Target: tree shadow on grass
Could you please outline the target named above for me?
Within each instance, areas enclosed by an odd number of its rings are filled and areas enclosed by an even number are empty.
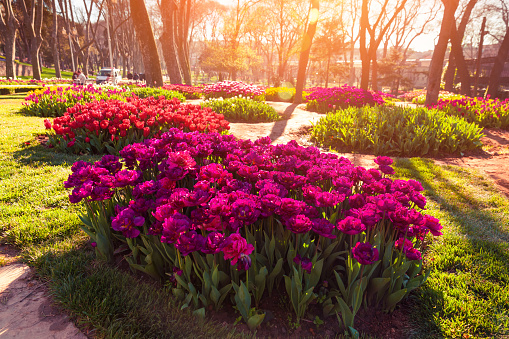
[[[25,165],[29,165],[66,166],[70,166],[77,161],[81,160],[91,162],[99,160],[101,156],[99,155],[77,155],[59,152],[54,149],[45,147],[41,144],[34,142],[35,144],[27,146],[23,145],[23,148],[12,153],[13,158],[18,162]]]
[[[492,303],[496,299],[504,300],[497,294],[486,294],[474,284],[478,279],[490,281],[502,291],[507,283],[507,269],[506,263],[509,258],[507,247],[509,239],[508,221],[503,213],[509,205],[503,200],[485,194],[488,182],[480,178],[474,177],[473,187],[458,182],[465,174],[465,170],[456,166],[443,167],[434,165],[432,160],[420,159],[396,159],[398,168],[411,171],[405,174],[421,182],[426,191],[426,196],[440,206],[440,211],[448,221],[452,223],[457,231],[443,237],[439,246],[435,251],[446,251],[447,255],[441,259],[438,253],[438,261],[429,261],[428,265],[440,275],[451,276],[451,279],[458,274],[467,274],[465,278],[457,278],[460,291],[453,286],[443,286],[443,277],[437,280],[430,278],[435,283],[426,283],[417,293],[417,302],[411,313],[417,338],[433,338],[442,337],[440,325],[464,316],[463,308],[456,307],[454,303],[460,301],[455,296],[457,292],[469,293],[474,301],[485,305],[481,315],[472,318],[466,322],[474,328],[464,333],[491,337],[497,334],[496,326],[484,326],[488,323],[501,325],[500,320],[491,317],[502,305],[503,301]],[[495,195],[496,189],[487,189],[490,194]],[[444,293],[447,293],[447,305],[444,305]],[[434,335],[434,330],[440,335]],[[431,285],[439,283],[436,287]]]
[[[277,139],[283,135],[287,124],[288,124],[288,121],[295,110],[297,108],[298,104],[290,104],[284,111],[282,115],[282,119],[275,122],[275,123],[269,136],[272,141],[276,140]]]
[[[425,168],[427,173],[431,173],[433,175],[423,175],[412,159],[397,159],[397,166],[411,170],[411,178],[420,181],[428,193],[429,197],[441,206],[441,211],[446,211],[451,219],[458,225],[463,235],[472,240],[479,240],[481,235],[478,233],[481,229],[472,229],[469,225],[479,224],[483,225],[482,232],[485,240],[490,240],[496,242],[502,241],[509,242],[509,229],[503,229],[500,221],[495,218],[492,211],[485,205],[489,202],[479,200],[476,196],[476,192],[455,182],[448,177],[447,172],[451,172],[459,175],[463,174],[463,170],[459,167],[455,166],[441,167],[439,171],[435,170],[435,166],[433,160],[423,159],[418,160]],[[447,186],[453,197],[446,196],[442,193],[437,191],[433,183],[439,181]],[[471,221],[476,218],[475,222]]]

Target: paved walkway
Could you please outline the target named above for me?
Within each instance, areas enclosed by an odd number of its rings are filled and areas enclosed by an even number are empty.
[[[53,305],[48,296],[46,286],[38,281],[33,279],[32,269],[24,264],[18,263],[14,263],[0,268],[0,338],[5,339],[15,338],[18,339],[86,339],[86,336],[79,331],[72,322]]]

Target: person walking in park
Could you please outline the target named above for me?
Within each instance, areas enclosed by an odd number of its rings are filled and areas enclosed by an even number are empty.
[[[78,73],[78,77],[77,79],[79,80],[79,84],[81,85],[85,85],[86,83],[87,78],[85,74],[79,70]]]

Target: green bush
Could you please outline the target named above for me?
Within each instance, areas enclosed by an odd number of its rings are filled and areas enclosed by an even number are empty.
[[[451,154],[473,149],[481,146],[480,138],[482,137],[481,128],[475,124],[467,122],[457,117],[451,117],[440,111],[421,108],[387,107],[378,106],[374,107],[350,108],[330,113],[321,119],[311,128],[311,139],[325,147],[340,151],[350,151],[372,153],[377,155],[418,156],[435,156],[441,154]]]
[[[255,101],[251,99],[242,98],[219,99],[210,99],[202,103],[202,107],[209,107],[217,113],[223,114],[226,119],[240,120],[250,122],[275,121],[279,119],[279,115],[274,108],[262,102]]]
[[[270,87],[265,90],[265,100],[269,101],[292,102],[293,102],[295,96],[295,92],[296,92],[295,88],[281,87]],[[303,95],[303,99],[305,100],[308,94],[304,90]]]
[[[43,86],[31,85],[6,85],[4,86],[0,86],[0,95],[7,95],[17,93],[24,93],[43,88]]]
[[[173,98],[177,98],[181,102],[185,102],[186,98],[182,93],[175,91],[168,90],[160,88],[141,87],[131,89],[130,93],[139,97],[140,98],[154,97],[159,98],[157,97],[164,96],[168,100]]]

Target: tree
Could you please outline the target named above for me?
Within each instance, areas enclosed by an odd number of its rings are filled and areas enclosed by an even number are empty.
[[[21,4],[24,15],[25,26],[26,26],[29,36],[30,42],[30,53],[33,76],[34,79],[41,80],[41,66],[39,60],[39,52],[43,39],[41,34],[42,28],[44,4],[43,0],[31,0],[30,12],[25,1],[27,0],[22,0]]]
[[[231,10],[227,18],[225,18],[223,30],[223,36],[228,52],[232,54],[228,57],[234,60],[238,60],[239,58],[241,39],[245,34],[246,32],[244,28],[249,17],[250,12],[254,6],[263,0],[237,0],[236,5]],[[229,71],[232,80],[236,80],[237,76],[237,67],[231,67]]]
[[[384,38],[384,43],[382,59],[382,64],[379,70],[385,82],[388,77],[396,81],[390,83],[392,93],[397,94],[401,83],[405,86],[410,84],[402,74],[411,70],[412,66],[407,65],[408,52],[414,40],[418,37],[426,32],[429,27],[429,24],[435,20],[438,12],[436,7],[440,3],[436,1],[431,2],[424,0],[409,0],[407,4],[395,21],[393,26]],[[392,49],[390,53],[394,53],[388,56],[389,47],[389,43],[392,43]]]
[[[160,7],[161,14],[163,25],[163,33],[160,38],[160,42],[161,42],[166,66],[169,77],[172,84],[182,84],[181,68],[179,62],[175,41],[177,18],[176,19],[177,11],[177,5],[175,0],[161,0]]]
[[[454,15],[459,3],[459,0],[442,0],[444,7],[444,12],[438,41],[435,47],[430,65],[425,105],[430,105],[437,102],[439,94],[441,77],[445,54],[448,44],[453,25],[455,25],[455,19]]]
[[[189,55],[189,43],[190,21],[191,14],[192,0],[179,0],[179,3],[177,7],[177,14],[176,37],[176,41],[177,53],[179,60],[180,69],[181,69],[185,84],[190,85],[192,84],[190,64]]]
[[[55,74],[56,78],[61,78],[60,64],[60,60],[58,44],[58,19],[55,0],[52,0],[53,24],[52,39],[54,48],[53,55],[55,71]]]
[[[86,14],[82,15],[79,23],[74,20],[74,9],[71,1],[69,0],[69,4],[67,6],[67,0],[63,0],[64,4],[59,0],[60,7],[65,9],[63,19],[69,31],[69,42],[71,46],[73,65],[75,68],[79,68],[79,58],[81,58],[84,73],[88,75],[89,51],[91,46],[95,43],[98,24],[92,25],[92,17],[94,4],[97,5],[98,10],[97,17],[97,21],[99,21],[103,11],[105,0],[92,0],[88,5],[86,0],[83,0],[83,8]],[[108,7],[108,13],[105,15],[111,15],[110,8],[113,5],[110,3]],[[74,34],[74,32],[78,32],[78,34]]]
[[[470,83],[471,77],[465,59],[463,52],[462,43],[466,27],[469,21],[472,11],[478,0],[469,0],[465,7],[461,20],[457,28],[455,23],[453,26],[450,39],[451,41],[451,52],[449,64],[445,77],[446,81],[446,90],[452,91],[454,78],[454,74],[456,70],[460,78],[461,84],[461,94],[470,95]]]
[[[4,38],[5,50],[6,78],[16,79],[16,75],[14,69],[14,63],[16,48],[16,37],[19,23],[14,14],[14,11],[12,5],[12,0],[1,0],[0,3],[3,7],[3,12],[0,7],[0,32]]]
[[[509,54],[509,10],[508,6],[506,2],[502,0],[501,3],[501,11],[503,15],[503,20],[505,24],[506,28],[505,34],[500,46],[492,69],[490,73],[489,82],[488,88],[486,94],[491,97],[495,97],[498,95],[498,91],[500,82],[500,77],[502,73],[504,68],[505,62],[508,58]]]
[[[313,54],[326,62],[325,77],[325,87],[328,87],[331,64],[331,59],[335,56],[342,53],[344,46],[344,37],[345,35],[343,30],[341,18],[339,17],[334,17],[321,23],[322,30],[313,43]]]
[[[146,81],[149,86],[163,86],[163,81],[162,72],[155,40],[152,28],[144,0],[130,0],[130,7],[132,19],[144,64]]]
[[[389,0],[385,0],[376,6],[375,5],[377,14],[374,22],[371,26],[369,17],[370,11],[370,5],[374,7],[370,0],[362,0],[361,16],[360,21],[360,52],[362,64],[361,85],[360,87],[367,90],[369,86],[370,70],[372,61],[376,66],[377,50],[382,40],[393,23],[405,6],[408,0],[398,0],[392,2],[393,6],[389,7]],[[377,76],[375,72],[372,78],[374,79],[373,89],[377,89],[376,80]],[[366,44],[367,40],[366,33],[369,33],[369,48]]]
[[[309,60],[309,56],[311,48],[313,38],[315,34],[319,16],[319,0],[311,0],[311,6],[308,17],[308,27],[302,38],[301,49],[298,66],[298,71],[296,85],[296,93],[294,99],[294,103],[297,104],[302,102],[302,94],[304,87],[306,76],[307,65]]]
[[[412,66],[406,64],[406,62],[401,62],[405,58],[404,53],[401,49],[394,47],[389,50],[389,51],[387,56],[381,60],[379,65],[380,83],[391,87],[391,92],[397,96],[398,90],[400,85],[407,86],[411,83],[409,79],[405,77],[406,71],[410,70]]]
[[[268,83],[273,82],[275,86],[280,86],[286,76],[288,67],[288,63],[291,58],[298,53],[298,47],[299,38],[302,34],[307,17],[309,6],[304,2],[296,0],[265,0],[258,5],[252,12],[247,21],[245,29],[253,42],[253,46],[264,54],[267,60],[268,72]],[[276,70],[271,69],[275,62]]]

